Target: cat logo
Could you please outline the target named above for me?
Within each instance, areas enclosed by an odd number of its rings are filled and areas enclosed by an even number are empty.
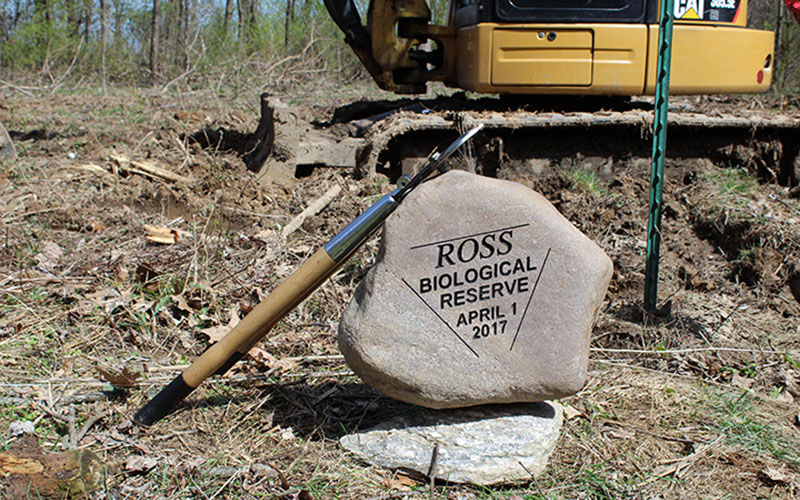
[[[674,15],[676,19],[691,19],[702,20],[704,12],[704,0],[675,0]]]

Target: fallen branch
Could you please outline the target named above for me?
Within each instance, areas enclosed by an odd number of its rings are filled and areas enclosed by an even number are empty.
[[[113,154],[110,157],[117,165],[121,169],[132,173],[136,173],[154,178],[158,178],[174,182],[189,184],[193,183],[194,179],[180,175],[157,166],[144,162],[131,160],[121,155]]]
[[[341,187],[337,184],[324,193],[322,196],[317,199],[293,219],[282,229],[281,234],[282,238],[286,238],[298,229],[308,217],[315,215],[321,211],[341,193]]]

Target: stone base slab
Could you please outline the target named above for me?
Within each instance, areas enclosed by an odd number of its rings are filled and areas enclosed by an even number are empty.
[[[370,464],[382,467],[412,471],[430,478],[435,449],[438,456],[433,474],[436,478],[450,482],[488,485],[531,479],[531,474],[538,475],[543,472],[558,438],[563,418],[560,404],[548,402],[490,405],[459,409],[439,410],[421,409],[392,419],[370,430],[343,436],[340,440],[342,446]]]

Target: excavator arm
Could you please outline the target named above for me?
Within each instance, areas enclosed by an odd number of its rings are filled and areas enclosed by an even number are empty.
[[[455,74],[455,28],[430,24],[431,14],[425,0],[371,0],[367,17],[367,28],[363,26],[358,12],[353,0],[325,0],[325,5],[332,18],[345,35],[345,39],[381,89],[401,94],[424,93],[426,81],[453,81]]]

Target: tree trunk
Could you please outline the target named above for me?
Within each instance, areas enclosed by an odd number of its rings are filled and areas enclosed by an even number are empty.
[[[230,19],[232,14],[233,4],[233,0],[226,0],[225,8],[224,23],[224,32],[226,37],[228,36],[230,23]]]
[[[177,49],[175,52],[175,63],[180,67],[185,67],[186,57],[186,37],[188,21],[186,8],[187,0],[178,0],[177,33]]]
[[[186,39],[188,44],[194,41],[195,34],[198,30],[196,16],[196,0],[186,0],[186,20],[185,41]],[[188,72],[189,66],[189,55],[190,57],[189,47],[187,46],[184,51],[185,55],[184,63],[184,67]]]
[[[238,13],[239,17],[238,28],[238,37],[240,50],[243,50],[249,38],[247,31],[248,29],[247,17],[249,12],[247,0],[237,0]]]
[[[90,34],[91,30],[92,18],[92,0],[84,0],[83,7],[83,18],[84,30],[83,37],[85,41],[88,41]]]
[[[14,30],[17,26],[20,18],[22,14],[22,9],[21,2],[20,0],[16,0],[15,3],[15,8],[14,21],[12,27]]]
[[[106,57],[107,31],[106,8],[105,0],[100,0],[100,18],[101,28],[100,32],[101,44],[101,54],[102,76],[104,92],[105,95],[106,79]]]
[[[258,0],[250,0],[250,6],[249,19],[248,17],[249,23],[249,27],[250,33],[253,33],[255,29],[258,16]]]
[[[776,2],[777,10],[777,15],[774,46],[773,67],[773,82],[776,88],[780,91],[782,88],[783,78],[779,83],[778,78],[778,73],[779,69],[786,69],[781,67],[783,65],[782,42],[781,36],[782,18],[784,8],[782,2]]]
[[[159,68],[158,69],[159,49],[159,37],[160,11],[159,0],[153,0],[153,5],[151,29],[150,65],[151,80],[154,85],[157,81]]]
[[[162,4],[163,9],[161,13],[163,18],[164,30],[161,34],[161,41],[163,41],[166,49],[166,54],[174,53],[175,37],[172,35],[175,28],[175,24],[179,21],[173,17],[176,10],[174,7],[174,2],[180,0],[165,0]]]
[[[286,9],[285,21],[284,46],[285,50],[288,50],[289,46],[289,41],[290,23],[294,16],[294,0],[287,0]]]

